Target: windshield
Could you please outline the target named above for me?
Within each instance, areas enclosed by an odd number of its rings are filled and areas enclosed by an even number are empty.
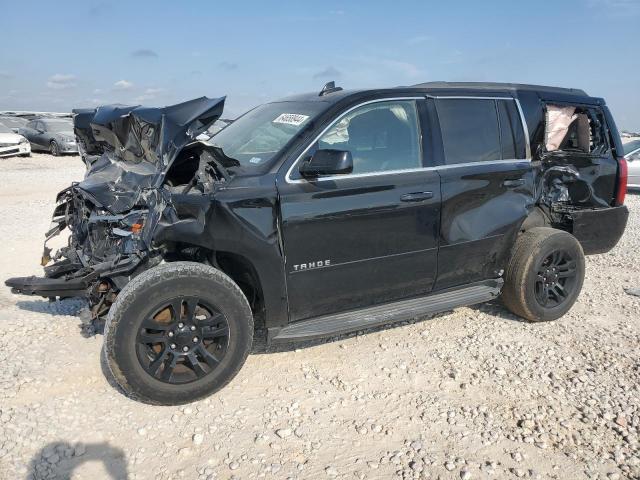
[[[631,152],[640,148],[640,140],[634,140],[623,145],[624,156],[625,155],[629,154]]]
[[[0,133],[13,133],[13,131],[9,128],[4,125],[5,124],[0,123]]]
[[[327,108],[328,104],[324,102],[277,102],[259,106],[239,118],[211,138],[209,143],[222,149],[225,155],[238,161],[243,171],[251,170],[265,165],[303,128],[307,125],[320,113]]]
[[[57,133],[73,133],[73,127],[71,122],[63,121],[48,121],[44,123],[48,132]]]

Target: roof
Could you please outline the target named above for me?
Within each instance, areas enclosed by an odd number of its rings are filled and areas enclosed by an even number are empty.
[[[579,89],[527,84],[501,83],[495,82],[455,82],[435,81],[433,82],[427,82],[414,85],[410,88],[429,89],[454,89],[480,91],[506,91],[510,92],[523,91],[531,91],[567,94],[574,95],[589,96],[584,90]]]
[[[556,101],[576,101],[590,103],[604,103],[602,99],[591,97],[583,90],[579,89],[525,84],[486,82],[450,82],[439,81],[435,82],[427,82],[409,86],[401,86],[390,88],[377,89],[343,90],[319,96],[319,91],[295,95],[277,101],[307,101],[335,103],[347,97],[365,94],[386,94],[418,92],[428,94],[464,95],[476,93],[480,95],[501,94],[512,96],[517,96],[519,92],[528,92],[536,94],[545,100]]]

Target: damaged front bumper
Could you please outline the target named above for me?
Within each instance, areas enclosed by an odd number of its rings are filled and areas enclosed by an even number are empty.
[[[179,221],[171,203],[171,191],[163,186],[164,177],[181,150],[221,115],[225,98],[214,99],[202,98],[163,108],[151,108],[136,106],[105,106],[95,109],[74,111],[74,131],[81,144],[87,169],[85,178],[59,193],[50,228],[47,233],[41,263],[44,268],[44,277],[15,277],[4,281],[14,293],[52,298],[80,296],[88,298],[93,318],[99,318],[105,314],[121,289],[135,276],[162,261],[165,247],[155,239],[159,225],[166,229]],[[68,229],[70,234],[68,243],[53,254],[47,242]],[[209,171],[203,165],[203,176]]]
[[[127,278],[148,257],[148,248],[143,236],[144,224],[148,217],[148,210],[138,209],[123,214],[113,215],[106,211],[86,192],[75,185],[60,192],[52,220],[52,226],[47,233],[41,262],[44,267],[45,277],[32,276],[11,278],[5,281],[13,293],[46,297],[50,298],[55,297],[91,296],[100,280],[107,278],[110,283],[118,283],[120,277]],[[51,250],[46,243],[68,227],[71,233],[68,245],[59,250],[51,258]]]

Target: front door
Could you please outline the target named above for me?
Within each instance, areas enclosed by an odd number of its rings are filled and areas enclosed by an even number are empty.
[[[351,151],[354,163],[354,173],[307,180],[298,175],[299,161],[278,184],[281,206],[281,218],[285,253],[290,322],[311,317],[423,294],[431,291],[436,275],[438,238],[440,218],[440,181],[437,171],[424,169],[420,126],[415,99],[370,102],[349,110],[337,119],[301,156],[301,161],[318,149],[327,148]]]

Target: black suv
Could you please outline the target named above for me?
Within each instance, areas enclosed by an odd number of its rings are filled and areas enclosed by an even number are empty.
[[[626,226],[626,165],[618,132],[605,102],[580,90],[509,84],[430,83],[389,89],[345,91],[329,83],[318,93],[301,95],[256,107],[204,143],[193,140],[222,114],[224,99],[202,98],[162,109],[116,106],[77,111],[74,124],[87,166],[86,178],[61,192],[47,240],[67,227],[72,231],[69,244],[54,255],[44,244],[45,277],[12,278],[6,282],[15,293],[53,297],[87,296],[93,328],[104,328],[106,358],[116,381],[133,397],[155,404],[178,404],[201,398],[223,387],[239,371],[251,348],[255,332],[264,332],[270,342],[312,339],[409,319],[500,297],[509,310],[531,321],[555,320],[569,310],[581,290],[585,269],[584,254],[605,253],[616,244]]]

